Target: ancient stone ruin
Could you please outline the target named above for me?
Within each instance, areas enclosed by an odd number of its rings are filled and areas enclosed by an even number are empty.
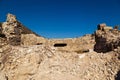
[[[17,20],[15,15],[9,14],[7,16],[6,22],[1,23],[0,26],[0,35],[2,39],[6,40],[7,43],[14,46],[23,45],[29,46],[30,45],[45,45],[52,46],[58,49],[58,50],[69,51],[83,52],[86,51],[84,52],[91,50],[89,49],[94,49],[94,51],[99,52],[103,52],[103,53],[114,50],[115,49],[119,46],[120,46],[120,32],[117,26],[115,26],[114,30],[112,27],[108,26],[104,23],[103,24],[99,24],[97,27],[97,29],[93,35],[88,35],[78,38],[74,38],[58,39],[48,39],[38,35],[30,30],[26,27],[24,26]],[[86,48],[86,49],[84,48],[85,46]]]
[[[98,26],[98,30],[95,31],[95,39],[96,45],[95,43],[94,50],[97,52],[103,52],[103,53],[107,52],[112,51],[118,47],[119,45],[120,47],[120,31],[116,28],[113,29],[112,27],[106,26],[106,24],[99,24]]]
[[[5,35],[9,44],[12,45],[16,46],[19,45],[29,45],[26,43],[30,42],[28,43],[32,45],[34,44],[37,44],[37,40],[36,37],[37,39],[38,35],[37,34],[33,32],[29,29],[23,25],[17,20],[15,15],[9,14],[8,13],[6,22],[4,22],[2,23],[0,28],[1,32],[1,35]],[[29,40],[28,42],[25,40],[24,35],[28,41]],[[32,36],[34,39],[34,40],[31,40]],[[44,39],[42,37],[38,36],[40,37],[38,38],[40,38]],[[29,37],[26,36],[30,35],[29,36]],[[36,41],[34,41],[35,39]],[[42,40],[38,40],[40,41]],[[31,42],[32,41],[34,42]]]
[[[3,38],[7,40],[6,42],[7,42],[11,45],[17,46],[18,45],[28,45],[26,46],[33,45],[47,45],[52,46],[58,49],[58,50],[71,51],[81,52],[88,51],[91,49],[94,49],[94,51],[99,52],[103,52],[103,53],[114,50],[116,48],[119,46],[120,46],[120,31],[119,31],[117,26],[115,26],[114,30],[112,27],[108,26],[104,23],[103,24],[99,24],[97,27],[97,29],[93,35],[88,35],[78,38],[59,39],[48,39],[38,35],[30,30],[26,27],[24,26],[17,20],[15,15],[9,14],[8,13],[6,22],[1,23],[0,26],[0,35],[2,38],[3,40]],[[84,48],[85,46],[86,48],[86,49]]]
[[[2,23],[0,29],[1,33],[1,37],[3,35],[7,38],[7,42],[11,45],[15,46],[24,45],[28,46],[31,45],[46,45],[53,46],[59,50],[72,51],[79,51],[79,52],[81,51],[82,52],[86,51],[90,49],[93,49],[95,43],[94,38],[95,37],[91,35],[87,35],[80,38],[76,38],[60,39],[48,39],[38,35],[30,30],[24,26],[17,20],[15,15],[9,14],[8,13],[6,22],[4,22]],[[86,47],[86,49],[83,48]],[[84,43],[84,47],[83,45]]]
[[[17,19],[15,15],[9,14],[8,13],[6,22],[4,22],[0,23],[0,80],[119,80],[120,78],[120,31],[116,25],[114,28],[108,26],[104,23],[97,26],[97,30],[92,34],[88,34],[81,37],[75,38],[55,39],[48,39],[36,34],[26,27],[20,23]]]

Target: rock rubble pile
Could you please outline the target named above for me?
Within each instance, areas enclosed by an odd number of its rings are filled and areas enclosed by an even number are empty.
[[[113,29],[110,27],[106,26],[106,24],[102,24],[98,25],[98,29],[92,37],[91,36],[85,36],[82,38],[78,39],[62,40],[70,43],[71,41],[72,40],[72,44],[74,44],[78,46],[77,50],[79,51],[73,51],[77,49],[72,50],[68,50],[70,49],[66,47],[60,48],[60,49],[53,46],[49,42],[55,43],[57,40],[52,41],[52,39],[48,40],[36,34],[22,25],[21,23],[17,21],[15,16],[10,14],[9,13],[7,19],[4,23],[0,24],[0,80],[120,80],[120,32],[117,28]],[[75,45],[72,45],[71,49],[73,49]],[[79,45],[81,46],[80,51],[79,50]],[[89,49],[89,51],[86,51],[86,48]],[[32,39],[32,42],[28,41]],[[79,44],[80,41],[84,41],[80,43]],[[58,41],[58,42],[62,42],[63,41]],[[63,49],[67,48],[67,50]],[[82,47],[85,46],[87,47]]]

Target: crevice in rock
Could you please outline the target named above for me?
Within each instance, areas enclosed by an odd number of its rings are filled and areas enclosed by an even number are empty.
[[[115,80],[120,80],[120,71],[118,71],[118,73],[116,75]]]
[[[65,43],[57,43],[53,45],[55,46],[53,47],[64,47],[68,45]]]
[[[2,38],[6,38],[6,37],[4,34],[0,34],[1,39]]]

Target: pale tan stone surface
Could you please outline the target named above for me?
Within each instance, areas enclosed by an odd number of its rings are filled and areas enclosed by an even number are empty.
[[[118,59],[118,55],[120,58],[120,53],[112,52],[111,52],[104,54],[103,53],[99,54],[95,52],[88,53],[78,54],[74,52],[61,52],[51,48],[53,47],[48,47],[41,45],[35,45],[33,46],[25,47],[27,46],[16,47],[12,46],[11,45],[12,49],[9,53],[10,54],[7,59],[3,64],[4,66],[0,71],[4,72],[6,74],[2,74],[1,77],[7,76],[8,80],[48,80],[115,80],[115,76],[120,69],[120,60]],[[7,80],[6,78],[5,80]]]
[[[31,45],[41,45],[46,43],[47,41],[48,40],[42,37],[37,36],[34,34],[22,34],[21,37],[21,45],[28,45],[26,46]]]
[[[64,43],[67,45],[63,47],[55,47],[56,49],[66,51],[71,51],[82,52],[86,51],[90,49],[93,49],[95,43],[94,38],[95,37],[89,34],[90,35],[86,35],[82,37],[75,38],[59,39],[48,39],[41,36],[39,36],[33,32],[22,25],[17,19],[15,15],[9,14],[8,13],[6,22],[3,22],[2,25],[2,34],[4,34],[6,36],[7,40],[7,42],[11,45],[15,46],[24,45],[42,45],[53,46],[54,48],[54,45],[59,43],[60,44]],[[87,48],[84,48],[85,47]]]
[[[87,35],[82,37],[77,38],[73,38],[59,39],[50,39],[48,40],[48,44],[51,44],[49,45],[54,46],[54,44],[64,43],[68,45],[64,47],[56,47],[56,49],[66,51],[81,51],[81,52],[85,50],[93,49],[94,47],[95,42],[94,38],[95,37],[91,35]]]
[[[94,50],[98,52],[107,52],[111,51],[115,49],[119,46],[120,46],[120,31],[116,29],[113,29],[110,27],[105,26],[104,28],[108,30],[96,30],[95,35],[95,40],[96,44],[95,45]]]
[[[22,25],[22,24],[17,21],[15,16],[11,14],[8,14],[7,21],[2,24],[2,27],[0,35],[0,80],[120,80],[115,78],[120,75],[117,75],[120,70],[120,52],[119,41],[120,43],[119,35],[120,37],[119,31],[115,29],[111,31],[108,31],[112,29],[110,29],[104,30],[106,31],[99,30],[95,33],[95,37],[94,39],[94,35],[87,35],[79,38],[59,39],[47,39],[36,34]],[[93,51],[95,43],[95,41],[100,41],[104,41],[105,38],[105,43],[106,45],[106,42],[118,46],[115,49],[105,53],[98,53]],[[62,47],[58,46],[58,47],[53,46],[56,44],[61,44],[63,43],[67,44],[66,46]],[[104,43],[100,42],[100,45],[97,45],[98,47],[102,45]],[[103,24],[101,26],[105,27],[107,25]],[[108,49],[105,46],[103,50],[104,50]],[[15,38],[12,41],[11,38]],[[118,43],[115,42],[117,41]]]

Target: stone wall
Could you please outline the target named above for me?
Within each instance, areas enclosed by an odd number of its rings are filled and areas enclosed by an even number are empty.
[[[21,37],[21,45],[27,45],[25,46],[34,45],[41,45],[46,43],[47,41],[48,40],[42,37],[39,37],[34,34],[22,34]]]
[[[103,53],[110,51],[111,51],[118,47],[119,45],[120,47],[120,31],[116,29],[113,29],[110,27],[105,26],[104,29],[101,30],[101,29],[96,30],[95,35],[95,39],[96,45],[95,43],[94,50],[97,52],[105,52]],[[101,27],[100,25],[99,27]]]
[[[9,44],[14,46],[23,45],[36,45],[34,44],[38,43],[38,39],[39,41],[43,41],[43,39],[45,38],[41,37],[35,33],[31,31],[31,30],[24,26],[17,20],[15,15],[9,14],[7,16],[6,22],[4,22],[1,24],[0,31],[1,35],[5,35]],[[25,40],[26,39],[28,40]],[[24,43],[25,42],[27,43]]]
[[[74,51],[81,52],[86,51],[90,49],[93,49],[93,47],[95,43],[94,41],[94,37],[91,35],[87,35],[80,38],[59,39],[47,39],[38,35],[30,30],[26,27],[24,26],[17,20],[15,15],[9,14],[7,16],[6,22],[3,22],[1,30],[2,31],[2,35],[3,33],[7,39],[7,42],[11,45],[15,46],[22,45],[28,46],[33,45],[42,45],[51,46],[59,50],[66,51]],[[60,46],[58,45],[62,45],[65,44],[65,46]],[[59,46],[54,46],[57,45]]]
[[[93,49],[95,43],[94,38],[94,36],[90,35],[86,35],[88,36],[84,36],[79,38],[73,38],[59,39],[49,39],[47,44],[49,44],[49,45],[54,47],[59,50],[68,51],[74,51],[78,52],[76,51],[83,52],[87,50],[92,49]],[[62,44],[66,44],[66,46],[57,46],[57,47],[53,45],[57,44],[59,45]]]
[[[113,29],[112,27],[108,26],[104,23],[105,24],[100,24],[97,26],[98,30],[96,30],[94,35],[88,35],[78,38],[74,38],[58,39],[48,39],[38,35],[23,25],[17,20],[15,15],[9,14],[7,16],[6,22],[1,23],[0,26],[0,37],[5,39],[8,44],[15,46],[24,45],[28,46],[31,45],[43,45],[41,44],[48,46],[52,46],[58,50],[65,51],[69,51],[84,52],[88,51],[92,49],[94,49],[94,51],[99,52],[106,52],[111,51],[118,47],[119,45],[120,47],[120,31],[116,28]],[[95,40],[94,38],[95,36]],[[96,41],[96,45],[95,43]]]

